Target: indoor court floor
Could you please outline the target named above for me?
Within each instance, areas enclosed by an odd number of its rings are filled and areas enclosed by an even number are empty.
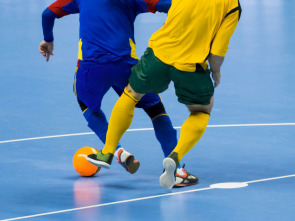
[[[41,13],[54,0],[0,0],[1,51],[0,56],[1,66],[0,97],[1,101],[0,120],[0,220],[64,221],[125,220],[144,220],[253,221],[295,221],[295,116],[295,73],[294,69],[295,55],[295,0],[240,0],[243,10],[240,22],[231,40],[226,58],[222,68],[221,85],[215,90],[215,103],[207,129],[201,140],[181,161],[186,164],[187,171],[199,177],[199,184],[181,188],[163,189],[158,182],[163,169],[162,163],[163,155],[160,146],[155,137],[151,122],[142,109],[137,109],[130,130],[122,137],[121,144],[141,162],[138,172],[132,175],[128,173],[114,160],[111,169],[102,169],[95,177],[87,178],[79,176],[73,168],[72,159],[75,152],[83,146],[92,146],[100,150],[103,145],[87,126],[72,90],[78,47],[79,15],[72,15],[56,20],[54,31],[55,41],[55,53],[47,64],[37,49],[43,38],[41,24]],[[167,15],[161,13],[151,14],[138,15],[135,26],[138,56],[142,56],[151,34],[164,24]],[[164,104],[179,135],[179,128],[189,114],[185,106],[177,102],[172,84],[161,96]],[[102,108],[109,119],[112,108],[118,98],[113,91],[109,91],[103,101]],[[235,188],[234,182],[244,187]],[[220,187],[213,184],[226,183]]]

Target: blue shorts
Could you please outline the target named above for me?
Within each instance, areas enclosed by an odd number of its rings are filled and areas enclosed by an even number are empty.
[[[96,112],[100,110],[102,100],[104,96],[110,88],[113,88],[120,97],[128,83],[128,80],[131,74],[131,69],[134,64],[131,64],[125,61],[121,61],[112,63],[101,63],[101,64],[89,62],[85,62],[79,61],[77,67],[75,77],[74,87],[74,91],[76,95],[87,107]],[[157,94],[146,94],[138,103],[135,107],[142,108],[148,108],[160,102],[160,96]]]

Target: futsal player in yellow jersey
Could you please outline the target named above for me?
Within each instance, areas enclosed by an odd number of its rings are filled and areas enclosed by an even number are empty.
[[[170,155],[164,159],[163,164],[165,170],[160,179],[160,184],[165,188],[169,189],[173,187],[175,180],[175,172],[181,159],[198,141],[204,133],[208,123],[213,103],[214,88],[219,85],[221,76],[220,69],[227,51],[230,39],[238,23],[241,13],[241,8],[238,0],[173,0],[171,7],[168,13],[168,17],[163,27],[153,34],[149,42],[149,47],[140,60],[132,69],[132,74],[129,79],[129,83],[122,95],[114,106],[110,120],[104,148],[97,154],[90,155],[86,158],[95,165],[110,168],[112,156],[115,153],[116,147],[122,135],[129,127],[133,118],[135,105],[145,93],[160,93],[166,90],[170,82],[173,81],[178,101],[186,105],[191,113],[181,127],[180,138],[177,145]],[[209,74],[212,73],[213,83]],[[210,69],[209,69],[207,61],[209,62]]]

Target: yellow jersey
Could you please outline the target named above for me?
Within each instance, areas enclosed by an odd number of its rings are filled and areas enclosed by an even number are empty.
[[[172,0],[172,4],[168,12],[168,16],[164,26],[152,35],[149,41],[149,47],[153,49],[155,56],[165,63],[173,66],[177,69],[183,71],[194,72],[196,69],[196,64],[200,64],[205,70],[207,67],[207,58],[210,53],[223,57],[227,53],[229,41],[237,25],[241,12],[239,0]]]

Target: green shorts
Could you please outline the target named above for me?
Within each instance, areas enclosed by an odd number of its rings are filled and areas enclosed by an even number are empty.
[[[210,100],[214,93],[214,89],[209,70],[198,72],[189,72],[181,71],[171,66],[164,63],[155,56],[152,49],[148,48],[144,54],[138,62],[132,69],[132,73],[129,79],[129,83],[135,92],[144,94],[151,93],[160,93],[166,90],[170,84],[171,80],[174,82],[175,91],[179,102],[188,105],[197,104],[202,105],[206,105],[210,104]]]

